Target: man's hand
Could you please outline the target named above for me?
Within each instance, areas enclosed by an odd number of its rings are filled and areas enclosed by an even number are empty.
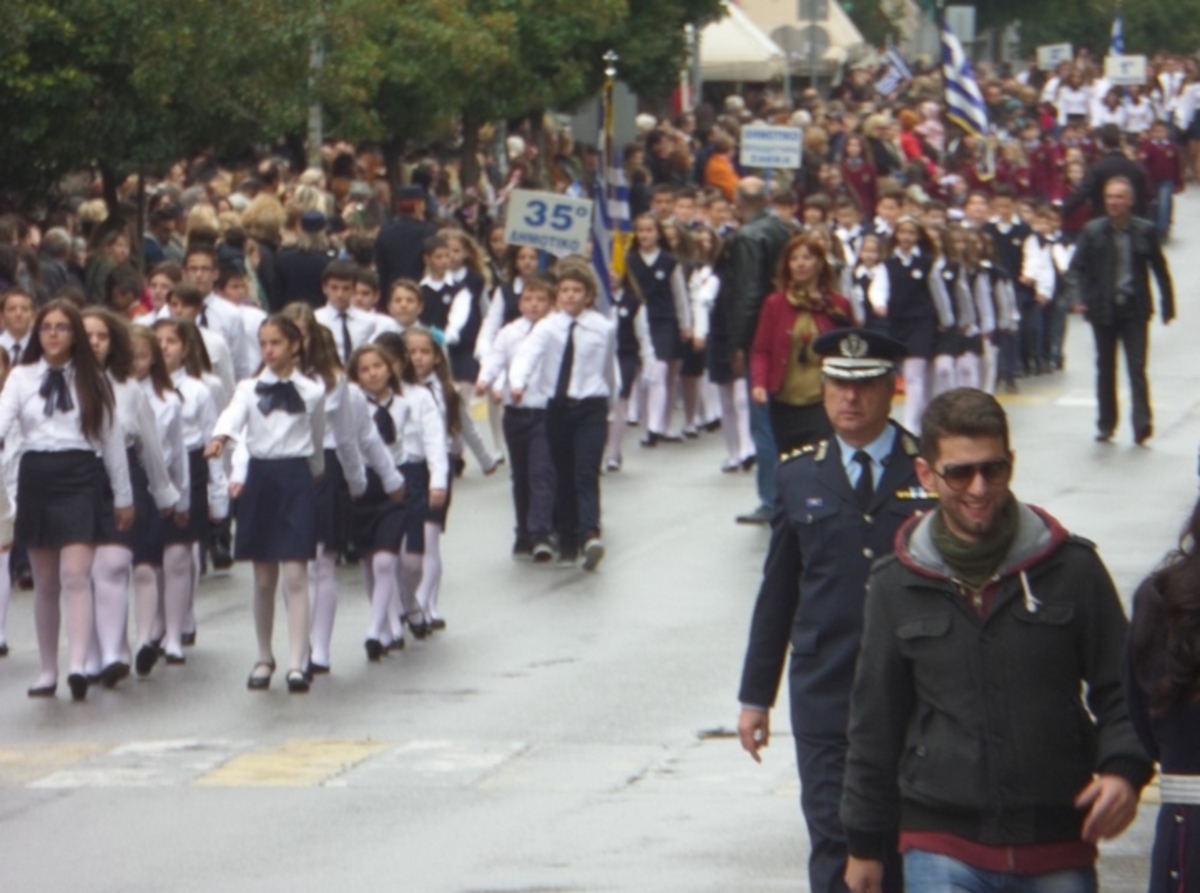
[[[1076,797],[1075,806],[1080,809],[1091,807],[1085,819],[1082,831],[1082,838],[1089,843],[1097,843],[1102,840],[1115,838],[1128,828],[1136,816],[1138,805],[1138,794],[1125,778],[1114,775],[1099,775]]]
[[[738,721],[738,735],[742,746],[757,763],[762,762],[759,750],[768,746],[769,742],[769,712],[743,706]]]
[[[850,893],[881,893],[884,869],[881,861],[861,859],[849,856],[844,878]]]

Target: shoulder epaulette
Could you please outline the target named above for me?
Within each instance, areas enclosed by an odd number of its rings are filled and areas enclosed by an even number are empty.
[[[910,434],[906,433],[902,435],[902,447],[908,456],[913,457],[919,455],[919,445],[915,437]]]
[[[782,463],[790,461],[799,457],[816,453],[818,447],[810,444],[780,454],[779,461]]]

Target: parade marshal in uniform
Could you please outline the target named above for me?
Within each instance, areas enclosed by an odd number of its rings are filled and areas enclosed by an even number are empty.
[[[889,418],[903,344],[865,329],[843,329],[822,335],[812,347],[823,359],[823,401],[836,436],[785,455],[778,473],[778,493],[764,575],[754,610],[739,696],[742,708],[737,729],[742,745],[757,762],[769,739],[769,709],[775,702],[789,641],[791,646],[789,678],[791,718],[802,790],[801,803],[811,842],[809,873],[812,893],[845,891],[846,840],[838,815],[845,764],[850,697],[861,639],[867,579],[874,559],[891,553],[896,532],[905,520],[936,505],[913,470],[918,448],[916,438]],[[887,890],[902,889],[898,856],[887,876]]]

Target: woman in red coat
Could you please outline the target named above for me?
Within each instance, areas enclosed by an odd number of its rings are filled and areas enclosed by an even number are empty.
[[[851,309],[847,300],[834,292],[835,276],[822,239],[812,234],[802,234],[791,239],[782,252],[777,280],[780,290],[766,297],[759,317],[751,352],[752,399],[759,404],[769,404],[771,426],[780,452],[796,449],[831,435],[832,429],[823,407],[820,357],[812,353],[811,346],[818,336],[834,329],[851,325]]]
[[[846,139],[843,150],[843,159],[840,165],[843,181],[858,200],[865,221],[871,221],[874,216],[878,186],[878,178],[876,170],[868,155],[863,137],[851,133]]]

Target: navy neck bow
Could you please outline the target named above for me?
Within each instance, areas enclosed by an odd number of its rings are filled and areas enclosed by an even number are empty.
[[[39,395],[45,398],[44,413],[49,418],[56,410],[64,413],[72,410],[74,405],[63,369],[48,368],[39,390]]]
[[[268,415],[280,408],[289,414],[300,414],[305,412],[305,403],[291,381],[279,381],[271,383],[259,381],[255,387],[255,393],[260,396],[258,406],[263,415]]]

